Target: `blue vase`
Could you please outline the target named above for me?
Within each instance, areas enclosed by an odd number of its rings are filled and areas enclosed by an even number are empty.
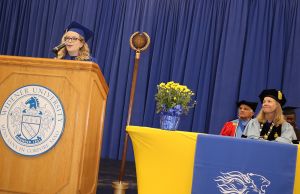
[[[161,112],[160,117],[160,123],[161,129],[170,130],[176,130],[178,127],[180,119],[180,116],[178,115],[172,115],[171,113],[167,112]]]

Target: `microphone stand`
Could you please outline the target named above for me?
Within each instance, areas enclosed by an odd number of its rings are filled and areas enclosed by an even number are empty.
[[[128,127],[130,125],[131,115],[134,97],[135,93],[136,81],[140,56],[141,51],[143,51],[147,49],[150,43],[150,38],[148,34],[144,32],[140,33],[136,32],[130,36],[130,46],[134,51],[135,49],[135,61],[134,65],[133,76],[131,85],[130,96],[129,106],[128,110],[127,125]],[[128,189],[129,184],[125,182],[123,182],[123,177],[125,173],[125,168],[127,149],[129,136],[127,132],[125,131],[124,147],[123,148],[121,166],[118,181],[112,182],[112,186],[114,189],[114,194],[125,194],[125,190]]]
[[[57,59],[58,57],[58,52],[67,45],[66,44],[65,42],[63,43],[62,43],[59,45],[53,48],[52,51],[56,56]]]
[[[52,51],[55,55],[56,60],[58,57],[58,51],[56,51],[52,50]]]

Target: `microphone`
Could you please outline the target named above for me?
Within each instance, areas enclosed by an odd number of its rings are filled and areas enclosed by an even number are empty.
[[[67,45],[64,43],[66,42],[62,43],[52,49],[52,52],[56,53]]]

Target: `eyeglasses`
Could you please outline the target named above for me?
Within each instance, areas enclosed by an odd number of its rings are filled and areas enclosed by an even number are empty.
[[[82,39],[75,37],[70,37],[66,36],[65,38],[64,36],[64,41],[69,41],[74,42],[78,40],[82,41],[80,40]]]

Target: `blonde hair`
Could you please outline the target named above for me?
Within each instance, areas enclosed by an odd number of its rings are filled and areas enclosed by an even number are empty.
[[[281,106],[277,101],[275,101],[277,106],[275,110],[273,122],[276,127],[284,123],[285,121],[285,120]],[[266,121],[265,114],[262,109],[261,109],[258,114],[257,117],[256,117],[259,123],[265,123]]]
[[[90,50],[88,45],[85,41],[83,37],[80,35],[79,34],[80,39],[79,39],[83,44],[83,45],[79,50],[78,56],[76,56],[75,60],[79,60],[83,61],[90,60]],[[61,49],[58,53],[57,56],[58,59],[63,59],[66,55],[67,51],[66,48]],[[61,40],[61,43],[65,42],[64,39],[66,35],[67,31],[63,36]]]

